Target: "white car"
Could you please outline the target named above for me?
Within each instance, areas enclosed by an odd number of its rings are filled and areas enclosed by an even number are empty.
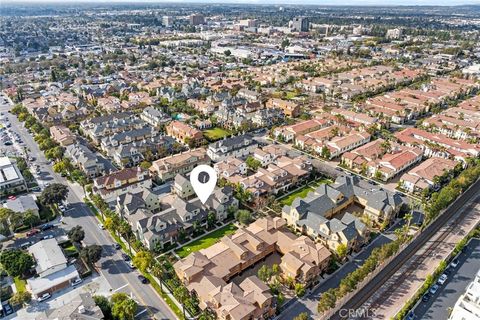
[[[43,240],[52,239],[54,237],[51,233],[50,235],[47,235],[43,237]]]
[[[132,270],[136,268],[132,261],[129,261],[127,262],[130,268],[131,270],[132,268]]]
[[[103,224],[101,223],[99,223],[98,226],[100,229],[105,230],[105,228]]]
[[[442,274],[439,278],[437,282],[439,285],[443,285],[448,278],[449,277],[445,274]]]
[[[41,302],[49,299],[50,297],[51,299],[51,295],[50,293],[46,293],[44,294],[38,298],[38,302]]]
[[[74,280],[71,284],[72,287],[74,287],[79,284],[83,282],[84,281],[80,278],[78,278]]]
[[[59,205],[58,207],[61,212],[65,212],[66,210],[66,209],[64,205]]]
[[[460,261],[456,258],[454,259],[453,259],[451,263],[450,262],[450,266],[453,268],[456,268],[458,266],[459,262]]]

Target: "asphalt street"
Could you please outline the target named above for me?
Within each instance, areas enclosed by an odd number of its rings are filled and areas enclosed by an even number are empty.
[[[87,244],[96,244],[103,247],[103,255],[101,260],[97,262],[100,274],[106,278],[112,289],[112,292],[124,292],[130,295],[136,300],[139,305],[138,318],[155,319],[175,319],[176,317],[154,289],[149,285],[142,284],[137,277],[139,272],[130,270],[129,266],[122,260],[121,253],[116,251],[113,247],[114,241],[107,231],[101,230],[98,226],[98,221],[87,205],[83,201],[83,192],[81,187],[70,183],[64,178],[54,172],[33,138],[14,115],[8,115],[12,126],[12,130],[20,134],[30,154],[38,159],[34,162],[40,166],[42,181],[51,183],[55,182],[70,186],[69,187],[68,201],[70,205],[69,210],[65,213],[64,222],[61,226],[66,230],[78,225],[82,226],[85,232],[85,238],[84,242]],[[3,104],[0,107],[0,112],[7,112],[12,106]]]
[[[435,295],[426,302],[421,301],[414,310],[417,319],[434,320],[448,320],[449,308],[453,308],[457,300],[465,291],[470,282],[474,280],[476,274],[480,268],[480,239],[473,239],[464,249],[458,257],[459,264],[449,276],[444,285],[442,285]]]

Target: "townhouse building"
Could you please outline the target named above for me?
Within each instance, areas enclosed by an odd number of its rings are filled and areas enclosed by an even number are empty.
[[[198,165],[204,164],[209,165],[211,161],[207,154],[207,150],[204,148],[198,148],[160,159],[153,162],[149,170],[153,178],[158,181],[163,182],[174,179],[177,174],[187,174],[193,170]]]
[[[284,206],[282,210],[282,217],[297,230],[308,235],[326,245],[332,250],[336,250],[340,244],[346,245],[349,250],[358,250],[360,246],[368,240],[369,234],[368,229],[359,218],[348,212],[350,206],[354,204],[363,208],[363,214],[368,216],[373,221],[379,223],[392,220],[400,210],[405,202],[400,195],[377,188],[373,185],[356,177],[357,176],[339,176],[332,185],[322,184],[313,191],[309,192],[305,198],[296,198],[290,206]]]
[[[93,178],[98,176],[104,172],[104,164],[98,159],[97,155],[93,152],[86,146],[78,143],[67,146],[66,149],[65,154],[71,159],[73,164],[81,170],[89,177]]]
[[[195,146],[199,146],[204,140],[202,132],[197,129],[190,126],[182,122],[176,120],[169,123],[166,127],[166,134],[176,139],[178,142]]]
[[[207,154],[213,162],[218,162],[224,160],[228,157],[244,158],[253,152],[253,151],[258,145],[257,143],[250,134],[244,134],[220,140],[209,145],[207,150]]]
[[[65,147],[74,143],[75,143],[76,138],[75,137],[72,133],[66,126],[62,125],[53,125],[55,126],[51,126],[49,130],[53,140],[60,144],[61,146]]]
[[[120,195],[130,192],[137,192],[142,188],[150,188],[153,183],[148,171],[138,167],[126,168],[94,179],[93,184],[93,192],[100,195],[104,201],[108,203],[114,201]]]
[[[412,193],[420,193],[425,190],[437,190],[440,186],[438,179],[446,174],[448,174],[455,169],[459,162],[449,159],[435,157],[431,157],[401,176],[399,184],[402,189]]]

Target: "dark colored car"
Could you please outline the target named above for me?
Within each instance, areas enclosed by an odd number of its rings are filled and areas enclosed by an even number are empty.
[[[43,225],[39,228],[43,231],[44,231],[54,228],[54,225],[50,224],[45,224]]]
[[[149,282],[149,280],[142,275],[138,275],[138,279],[144,284],[148,284]]]
[[[117,250],[121,249],[121,245],[117,243],[116,243],[112,246]]]
[[[428,293],[427,293],[423,295],[422,300],[423,302],[427,302],[430,298],[430,294]]]
[[[126,261],[130,261],[130,258],[127,254],[123,253],[122,254],[122,258]]]

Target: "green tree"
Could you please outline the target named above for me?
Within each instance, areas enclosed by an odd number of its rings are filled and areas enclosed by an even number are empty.
[[[148,161],[143,161],[140,163],[140,167],[145,170],[149,170],[150,166],[151,168],[152,163]]]
[[[80,254],[82,258],[84,258],[88,263],[93,264],[100,260],[102,252],[102,247],[94,244],[94,245],[87,246],[81,250]]]
[[[42,192],[40,196],[41,202],[46,205],[50,205],[57,204],[63,201],[67,198],[69,190],[68,190],[67,186],[57,183],[53,183],[45,188]]]
[[[236,218],[241,224],[245,225],[249,224],[252,220],[252,216],[250,212],[250,211],[241,209],[236,212]]]
[[[0,263],[5,271],[12,277],[21,276],[33,266],[34,266],[34,260],[31,255],[21,250],[17,249],[13,249],[11,250],[7,250],[3,251],[0,255]]]
[[[297,316],[292,319],[294,320],[307,320],[309,319],[308,314],[307,312],[303,312],[297,315]]]
[[[259,269],[257,274],[259,279],[263,281],[264,282],[269,282],[273,274],[272,270],[266,265],[261,265],[263,266]]]
[[[321,150],[321,157],[325,159],[330,159],[331,155],[331,153],[328,147],[327,146],[323,146]]]
[[[149,270],[152,265],[154,261],[154,259],[152,255],[149,251],[140,251],[134,256],[133,261],[133,263],[140,271],[145,273],[148,269]]]
[[[335,289],[331,288],[322,294],[319,301],[318,306],[317,308],[319,313],[322,313],[334,307],[335,307],[336,302],[336,298]]]
[[[25,211],[25,212],[23,215],[23,223],[31,228],[36,225],[40,222],[40,218],[39,217],[33,210],[29,209]]]
[[[30,292],[26,291],[17,291],[9,300],[11,304],[16,305],[20,305],[22,306],[29,303],[31,301],[32,297]]]
[[[214,227],[217,221],[217,218],[215,212],[211,211],[207,214],[207,225],[209,229]]]
[[[101,310],[104,316],[104,320],[108,320],[112,319],[111,308],[111,304],[107,297],[98,295],[94,295],[93,298],[93,299],[95,303]]]
[[[77,225],[68,231],[67,234],[68,237],[72,242],[79,243],[85,238],[85,233],[82,227],[82,226]]]
[[[343,260],[346,257],[348,250],[347,246],[345,244],[341,243],[342,244],[339,244],[336,250],[336,252],[339,258]]]
[[[300,283],[296,283],[294,288],[295,292],[295,293],[297,296],[298,297],[302,297],[304,296],[306,291],[305,292],[305,287],[304,285]]]
[[[129,298],[127,294],[123,293],[114,293],[111,298],[111,308],[112,314],[116,319],[123,320],[133,320],[138,307],[137,303],[133,299]]]
[[[255,171],[261,166],[261,162],[260,161],[256,159],[251,156],[248,156],[246,160],[246,165],[251,169]]]
[[[189,292],[188,291],[184,286],[181,285],[174,288],[173,294],[178,301],[183,304],[189,296]]]

